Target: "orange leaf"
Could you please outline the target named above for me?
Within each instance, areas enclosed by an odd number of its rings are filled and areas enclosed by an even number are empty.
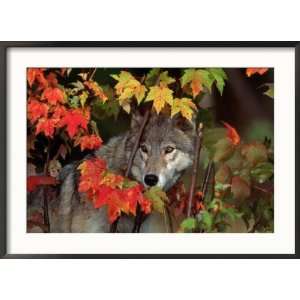
[[[60,127],[66,126],[68,128],[66,128],[70,138],[73,138],[74,136],[78,131],[80,127],[85,130],[87,130],[87,125],[90,118],[90,115],[89,110],[76,109],[72,109],[67,111],[62,119],[59,124]]]
[[[226,122],[222,122],[227,129],[227,136],[231,141],[233,145],[238,145],[240,142],[240,137],[235,128],[231,126],[227,123]]]
[[[28,118],[32,124],[36,122],[39,119],[45,117],[47,117],[49,108],[46,104],[34,99],[35,98],[30,98],[27,106],[28,112]]]
[[[101,87],[99,86],[97,82],[93,81],[89,80],[91,81],[85,81],[84,83],[87,87],[89,89],[93,92],[95,96],[100,98],[103,102],[105,102],[109,99],[108,98]]]
[[[45,89],[42,95],[42,100],[47,100],[49,104],[53,105],[57,105],[58,102],[63,103],[64,101],[64,95],[61,89],[57,88],[58,87],[52,88],[53,87],[49,87]]]
[[[45,86],[47,84],[43,72],[44,69],[38,68],[28,68],[27,71],[27,80],[30,87],[32,87],[33,83],[36,81],[37,81]]]
[[[54,178],[50,176],[31,176],[27,177],[27,190],[30,192],[34,191],[38,186],[43,185],[55,185],[57,184],[57,180]]]
[[[193,79],[191,83],[192,93],[194,99],[203,89],[202,85],[199,79]]]
[[[249,78],[250,77],[253,75],[257,73],[261,75],[262,75],[268,71],[268,68],[247,68],[246,70],[246,74]]]
[[[88,149],[92,150],[97,149],[102,145],[102,139],[96,135],[92,135],[88,136],[84,136],[80,137],[80,138],[77,144],[80,144],[80,147],[81,151]]]
[[[50,137],[52,138],[55,130],[55,126],[56,124],[55,120],[51,119],[44,118],[40,119],[39,118],[38,124],[37,122],[35,134],[37,135],[42,132],[45,136]]]

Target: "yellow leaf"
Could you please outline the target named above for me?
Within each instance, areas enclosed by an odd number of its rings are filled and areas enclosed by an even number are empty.
[[[164,86],[153,86],[155,87],[151,87],[149,92],[147,96],[145,101],[147,102],[149,101],[153,101],[153,106],[157,113],[161,113],[160,112],[164,107],[167,102],[171,107],[173,104],[173,91],[168,88]]]
[[[146,91],[146,87],[133,77],[130,73],[125,71],[121,71],[120,75],[111,75],[114,79],[118,81],[118,82],[115,86],[116,93],[121,106],[121,101],[126,100],[132,99],[132,97],[135,97],[139,105],[141,103],[145,96]],[[127,100],[127,104],[131,103]],[[128,107],[127,110],[125,111],[128,111]]]
[[[174,98],[173,104],[171,108],[171,117],[180,112],[183,117],[190,121],[192,120],[192,118],[194,111],[198,110],[197,109],[196,105],[193,103],[191,99],[187,98],[181,98],[183,99],[176,98],[175,100]]]

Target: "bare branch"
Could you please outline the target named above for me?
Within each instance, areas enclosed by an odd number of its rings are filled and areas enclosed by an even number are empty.
[[[188,202],[187,217],[191,216],[192,205],[195,192],[196,185],[198,172],[199,160],[202,143],[203,131],[203,123],[200,123],[197,129],[196,143],[195,148],[195,154],[192,172],[191,183],[189,193]]]
[[[125,173],[125,177],[129,177],[130,172],[131,170],[135,155],[138,149],[140,142],[142,136],[146,125],[148,121],[150,116],[151,110],[152,109],[148,108],[145,113],[144,118],[143,116],[143,121],[140,128],[134,145],[129,158],[126,171]],[[132,232],[136,232],[140,227],[141,219],[142,219],[140,215],[141,214],[139,205],[138,204],[137,211],[137,215],[135,220],[135,224]],[[113,223],[112,223],[110,228],[110,232],[116,232],[117,230],[118,219]]]

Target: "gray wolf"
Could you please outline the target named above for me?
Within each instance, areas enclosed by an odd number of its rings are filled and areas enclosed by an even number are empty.
[[[192,165],[194,153],[195,139],[195,122],[190,122],[178,116],[172,119],[162,114],[158,115],[153,113],[150,117],[142,136],[139,148],[135,156],[132,167],[130,177],[144,184],[145,187],[158,186],[166,191],[171,188],[188,168]],[[93,208],[90,202],[86,199],[84,195],[77,192],[77,183],[79,175],[77,169],[78,163],[74,163],[64,167],[61,172],[60,177],[62,182],[58,199],[50,202],[49,212],[51,232],[109,232],[109,224],[107,219],[105,206],[99,209]],[[143,117],[137,112],[132,116],[131,127],[127,132],[116,137],[111,138],[108,143],[95,152],[95,156],[99,156],[107,161],[108,168],[117,172],[122,172],[126,169],[128,160],[137,137],[138,131],[141,125]],[[152,212],[142,225],[140,232],[169,232],[170,228],[166,222],[165,217],[157,213]],[[119,221],[118,226],[118,232],[131,232],[134,222],[134,217],[122,216]]]

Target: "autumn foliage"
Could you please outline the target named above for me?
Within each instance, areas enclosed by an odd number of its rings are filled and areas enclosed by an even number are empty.
[[[147,106],[156,114],[164,113],[171,118],[178,115],[191,122],[196,119],[204,124],[204,135],[201,156],[204,182],[198,182],[193,200],[192,216],[186,218],[188,195],[188,187],[182,183],[178,184],[166,193],[157,187],[146,189],[139,183],[109,170],[105,161],[100,158],[86,158],[77,166],[80,173],[78,191],[86,195],[86,199],[97,209],[106,205],[110,224],[125,215],[137,216],[138,207],[144,215],[155,211],[162,214],[172,208],[175,216],[182,220],[181,225],[175,231],[184,232],[226,232],[233,222],[242,219],[249,232],[273,231],[273,150],[270,141],[244,141],[238,130],[228,121],[224,120],[216,124],[210,125],[203,116],[212,112],[202,106],[203,97],[214,92],[222,96],[229,77],[223,68],[198,68],[182,69],[179,77],[172,75],[170,70],[150,69],[143,76],[127,69],[115,71],[106,75],[105,84],[94,78],[98,69],[27,68],[27,80],[28,156],[30,161],[43,161],[38,166],[34,166],[34,174],[29,174],[27,182],[27,190],[32,193],[39,188],[56,188],[59,184],[59,172],[66,162],[66,157],[72,157],[75,151],[84,153],[98,149],[103,145],[101,121],[106,118],[113,118],[117,120],[120,113],[130,114],[132,110]],[[241,71],[247,81],[267,73],[269,68],[248,68]],[[274,90],[273,83],[265,83],[267,91],[263,93],[272,99]],[[35,224],[41,221],[40,214],[34,213],[30,223]]]
[[[120,175],[112,173],[107,169],[106,162],[98,158],[86,160],[78,167],[81,173],[79,187],[79,192],[83,192],[87,194],[87,198],[92,202],[95,208],[99,208],[106,204],[108,208],[108,218],[110,223],[114,222],[122,213],[136,215],[137,204],[139,203],[143,212],[147,214],[151,212],[151,202],[143,195],[143,186],[133,181],[127,179]]]

